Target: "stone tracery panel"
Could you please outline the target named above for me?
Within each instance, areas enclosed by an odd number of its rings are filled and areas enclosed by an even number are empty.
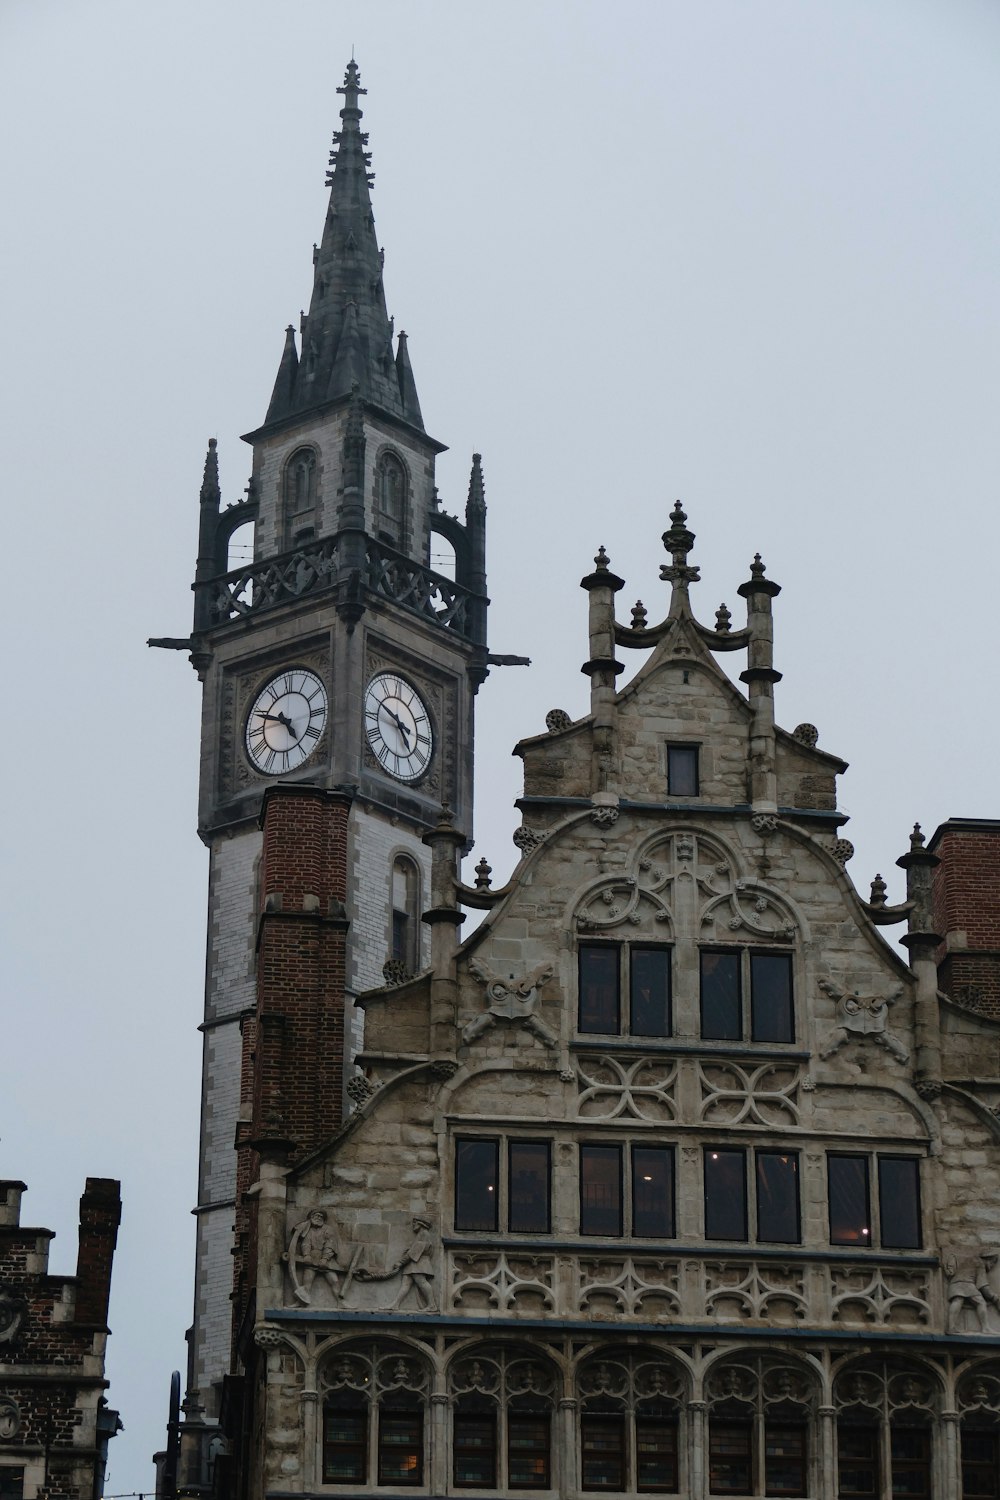
[[[790,1327],[806,1318],[808,1309],[805,1270],[800,1264],[784,1264],[767,1261],[753,1262],[711,1260],[703,1264],[705,1315],[724,1321],[759,1321]]]
[[[678,1317],[681,1311],[681,1287],[679,1262],[670,1260],[624,1256],[623,1257],[581,1258],[578,1263],[578,1310],[594,1316],[640,1316],[647,1320]]]
[[[926,1326],[931,1320],[930,1288],[927,1272],[921,1268],[894,1268],[867,1265],[830,1269],[830,1315],[832,1321],[846,1326],[861,1327],[874,1325],[914,1330]]]
[[[577,1110],[580,1118],[597,1119],[633,1118],[657,1122],[674,1121],[677,1117],[676,1097],[677,1064],[669,1060],[643,1057],[635,1061],[596,1054],[585,1054],[578,1059],[577,1074],[579,1093]]]
[[[799,1106],[800,1070],[794,1066],[770,1063],[754,1067],[715,1061],[698,1063],[698,1079],[700,1087],[700,1119],[707,1124],[720,1125],[753,1124],[779,1128],[800,1124]]]
[[[552,1256],[518,1255],[512,1253],[486,1251],[469,1253],[453,1253],[450,1263],[450,1299],[453,1307],[466,1313],[493,1309],[504,1312],[539,1313],[555,1309],[554,1278],[554,1262]]]

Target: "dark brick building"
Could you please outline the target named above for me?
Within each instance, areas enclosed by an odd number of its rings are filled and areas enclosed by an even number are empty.
[[[105,1357],[108,1333],[107,1319],[113,1259],[121,1213],[120,1184],[112,1179],[88,1178],[80,1204],[78,1263],[75,1276],[49,1273],[51,1230],[21,1225],[21,1199],[27,1185],[20,1181],[0,1180],[0,1495],[5,1500],[89,1500],[102,1494],[108,1442],[120,1427],[119,1417],[106,1403]]]

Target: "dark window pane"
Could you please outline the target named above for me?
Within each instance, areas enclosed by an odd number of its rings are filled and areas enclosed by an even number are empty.
[[[765,1428],[765,1495],[770,1496],[801,1497],[806,1496],[806,1428],[802,1425],[781,1425],[767,1422]]]
[[[409,918],[407,912],[393,911],[392,916],[392,955],[393,959],[400,962],[407,963],[409,956]]]
[[[549,1415],[508,1411],[508,1484],[510,1488],[548,1488],[550,1483],[550,1420]]]
[[[962,1490],[963,1500],[997,1500],[1000,1495],[1000,1448],[997,1431],[970,1429],[963,1426],[961,1435],[962,1477]]]
[[[879,1450],[879,1433],[877,1428],[839,1423],[838,1428],[838,1470],[839,1476],[838,1495],[844,1500],[862,1497],[866,1500],[871,1500],[880,1494],[878,1454]]]
[[[667,749],[667,772],[668,794],[672,796],[696,796],[699,790],[698,773],[698,746],[669,745]]]
[[[709,1465],[710,1493],[747,1495],[752,1490],[751,1467],[751,1429],[748,1423],[725,1423],[713,1420],[710,1423]]]
[[[0,1466],[0,1500],[22,1500],[24,1471],[23,1467]]]
[[[671,1238],[675,1235],[674,1218],[674,1154],[672,1148],[650,1148],[632,1147],[632,1229],[635,1236],[653,1238]]]
[[[828,1182],[831,1243],[851,1245],[857,1248],[866,1248],[871,1244],[869,1194],[868,1159],[860,1155],[830,1155],[828,1159]]]
[[[422,1485],[422,1413],[418,1411],[383,1410],[379,1413],[379,1445],[378,1484]]]
[[[622,1235],[622,1168],[620,1147],[581,1145],[580,1150],[580,1195],[581,1201],[580,1226],[582,1234],[616,1236]]]
[[[550,1164],[549,1143],[512,1141],[509,1144],[509,1227],[512,1232],[535,1233],[548,1233],[550,1226],[549,1200]]]
[[[366,1482],[366,1463],[368,1412],[366,1407],[343,1408],[331,1407],[324,1412],[323,1481],[331,1484],[354,1483],[362,1484]],[[0,1488],[4,1500],[9,1499]]]
[[[706,1149],[704,1154],[705,1214],[705,1238],[746,1241],[747,1235],[745,1153],[741,1150],[718,1150]]]
[[[792,963],[790,955],[779,955],[751,953],[751,1034],[753,1040],[761,1042],[794,1042],[794,1022],[792,996]]]
[[[620,1030],[619,961],[619,948],[607,945],[581,945],[579,952],[579,1030],[586,1033],[617,1034]]]
[[[671,954],[668,948],[631,948],[630,953],[630,1030],[633,1035],[665,1037],[671,1035]]]
[[[456,1145],[455,1229],[460,1230],[495,1231],[498,1227],[497,1207],[498,1191],[498,1141],[485,1139],[458,1139]]]
[[[931,1494],[930,1479],[931,1442],[929,1428],[901,1428],[894,1425],[891,1430],[891,1488],[893,1496],[908,1497],[908,1500],[928,1500]]]
[[[496,1485],[496,1419],[493,1413],[473,1413],[456,1411],[454,1418],[454,1480],[456,1487],[487,1488]]]
[[[701,1027],[703,1039],[738,1040],[742,1037],[740,977],[740,957],[739,953],[701,952]]]
[[[582,1483],[585,1490],[623,1490],[625,1486],[625,1442],[624,1419],[620,1417],[584,1415],[581,1420],[582,1446]]]
[[[881,1246],[888,1248],[920,1248],[922,1244],[919,1181],[919,1162],[917,1158],[882,1156],[878,1162],[879,1184],[880,1234]]]
[[[666,1412],[657,1416],[636,1416],[636,1467],[637,1489],[642,1492],[676,1493],[678,1485],[677,1446],[677,1424],[674,1415]]]
[[[780,1153],[758,1152],[756,1156],[757,1240],[769,1243],[795,1244],[800,1242],[799,1186],[798,1181],[798,1154],[793,1152]]]

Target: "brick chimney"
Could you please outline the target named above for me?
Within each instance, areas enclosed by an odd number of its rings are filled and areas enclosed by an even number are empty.
[[[107,1323],[112,1267],[121,1215],[120,1183],[116,1179],[88,1178],[80,1201],[79,1240],[77,1271],[76,1323],[105,1327]]]
[[[939,826],[927,847],[941,860],[933,877],[932,897],[935,929],[944,936],[943,946],[938,951],[939,987],[955,1001],[1000,1020],[1000,820],[953,818]]]

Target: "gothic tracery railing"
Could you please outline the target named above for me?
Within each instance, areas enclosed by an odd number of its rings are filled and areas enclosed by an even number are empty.
[[[458,584],[387,548],[369,541],[366,558],[368,587],[377,593],[415,611],[463,636],[469,635],[468,604],[468,591]]]

